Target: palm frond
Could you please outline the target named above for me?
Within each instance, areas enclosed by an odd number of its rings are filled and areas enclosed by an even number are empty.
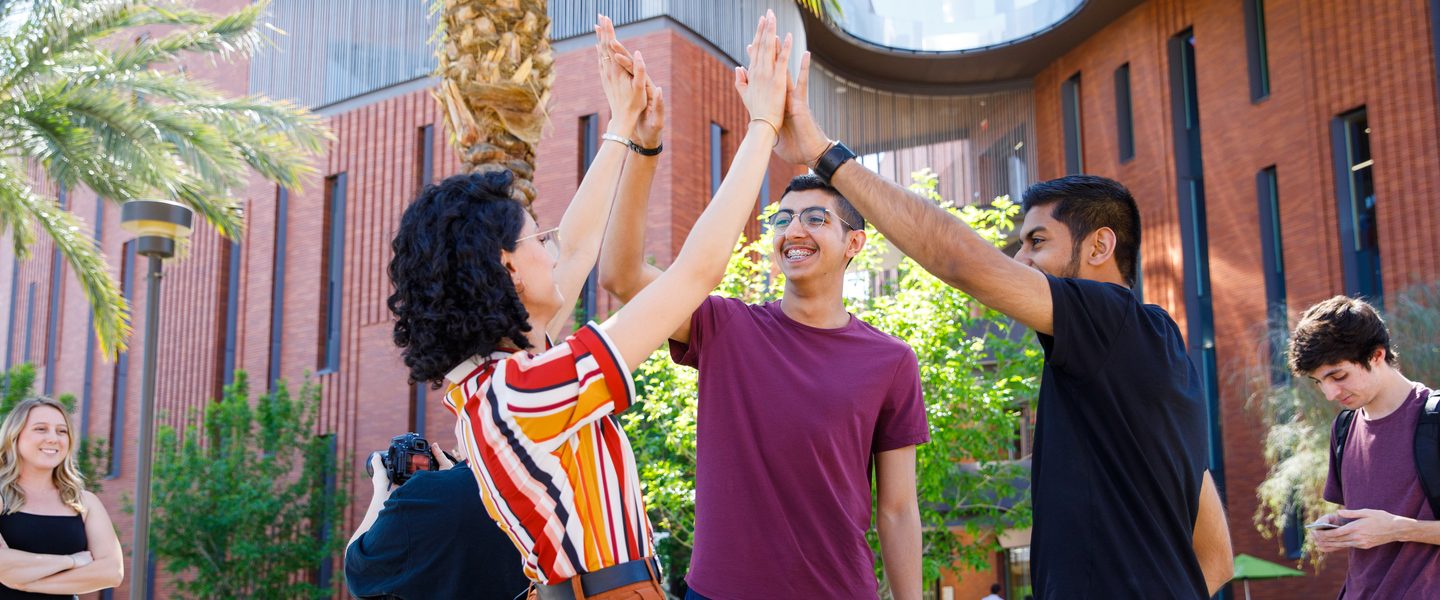
[[[10,233],[17,237],[17,253],[20,249],[19,238],[30,229],[28,221],[36,224],[54,241],[57,249],[79,279],[84,293],[94,310],[96,334],[103,353],[110,355],[125,348],[130,329],[128,304],[110,273],[107,264],[77,217],[62,208],[53,200],[34,195],[27,178],[21,176],[13,163],[0,162],[0,212],[8,216]]]
[[[261,0],[232,13],[219,15],[184,7],[167,0],[25,0],[28,9],[23,23],[10,28],[11,4],[0,4],[0,19],[7,28],[0,38],[0,162],[0,231],[10,231],[18,255],[27,253],[37,231],[52,236],[75,269],[95,310],[99,334],[108,352],[122,345],[128,326],[127,306],[114,290],[102,258],[73,234],[76,221],[51,201],[35,195],[26,167],[39,164],[47,178],[68,187],[84,186],[117,203],[140,197],[166,198],[186,204],[224,236],[235,238],[243,231],[244,220],[236,194],[252,171],[283,186],[296,187],[315,169],[309,160],[332,139],[324,120],[291,103],[254,96],[233,98],[164,65],[187,53],[223,58],[251,51],[264,40],[257,30],[269,0]],[[129,27],[169,25],[164,34],[115,46]]]
[[[269,0],[253,4],[228,15],[192,23],[201,26],[195,29],[182,29],[158,38],[140,40],[130,48],[119,53],[115,59],[115,68],[120,71],[143,70],[156,63],[172,61],[187,52],[217,54],[222,60],[249,54],[259,46],[263,39],[256,26]]]

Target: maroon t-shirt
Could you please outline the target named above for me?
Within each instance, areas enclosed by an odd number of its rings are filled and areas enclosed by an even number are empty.
[[[714,600],[746,600],[779,598],[876,599],[875,561],[864,536],[871,526],[871,455],[929,441],[916,356],[906,344],[853,317],[845,327],[824,330],[801,324],[784,315],[779,302],[751,306],[735,299],[710,296],[692,316],[689,344],[670,343],[675,362],[699,368],[695,543],[687,582],[696,592]]]
[[[1360,412],[1353,419],[1346,443],[1339,478],[1333,458],[1334,438],[1332,427],[1331,462],[1324,493],[1325,499],[1351,510],[1378,509],[1398,516],[1424,520],[1436,520],[1420,484],[1414,458],[1414,433],[1423,405],[1431,391],[1418,382],[1398,410],[1382,418],[1367,421]],[[1350,549],[1349,570],[1340,598],[1402,600],[1435,598],[1440,591],[1440,545],[1395,542],[1368,549]]]

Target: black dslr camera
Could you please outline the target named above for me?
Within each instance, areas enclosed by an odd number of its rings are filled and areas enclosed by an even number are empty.
[[[434,471],[439,469],[439,464],[431,450],[429,442],[417,433],[410,432],[392,438],[389,448],[381,455],[382,463],[390,482],[395,485],[402,485],[417,471],[427,470]],[[368,457],[365,464],[368,477],[373,477],[373,466]]]

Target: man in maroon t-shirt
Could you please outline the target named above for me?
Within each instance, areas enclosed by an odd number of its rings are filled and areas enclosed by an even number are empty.
[[[878,499],[876,526],[888,582],[896,600],[919,600],[921,592],[921,531],[916,489],[915,446],[930,439],[915,353],[905,344],[847,313],[842,296],[846,266],[865,244],[864,218],[837,192],[813,176],[800,176],[789,184],[771,221],[773,257],[786,277],[783,300],[757,305],[712,295],[670,339],[673,359],[699,369],[696,484],[696,525],[687,598],[706,600],[755,600],[775,598],[877,599],[873,556],[865,537],[871,526],[870,471],[874,470]],[[645,203],[656,160],[633,155],[626,163],[601,255],[601,285],[626,301],[659,276],[659,269],[643,261]]]
[[[1313,531],[1317,549],[1326,552],[1350,549],[1350,567],[1340,598],[1431,599],[1440,587],[1440,526],[1421,487],[1414,457],[1414,437],[1421,410],[1432,391],[1425,386],[1407,379],[1399,369],[1384,321],[1372,307],[1362,300],[1337,296],[1309,308],[1298,324],[1289,345],[1290,369],[1317,382],[1327,399],[1354,413],[1337,466],[1336,457],[1336,428],[1332,428],[1331,460],[1323,498],[1346,508],[1320,519],[1341,527]]]

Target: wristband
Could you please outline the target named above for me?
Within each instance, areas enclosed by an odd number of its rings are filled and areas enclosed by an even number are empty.
[[[816,176],[820,178],[828,185],[838,168],[847,161],[856,158],[856,154],[838,140],[830,146],[819,158],[813,170]]]
[[[626,138],[607,132],[602,135],[602,139],[619,143],[625,146],[631,150],[643,156],[655,156],[660,154],[663,150],[663,144],[659,144],[654,148],[645,148]]]

